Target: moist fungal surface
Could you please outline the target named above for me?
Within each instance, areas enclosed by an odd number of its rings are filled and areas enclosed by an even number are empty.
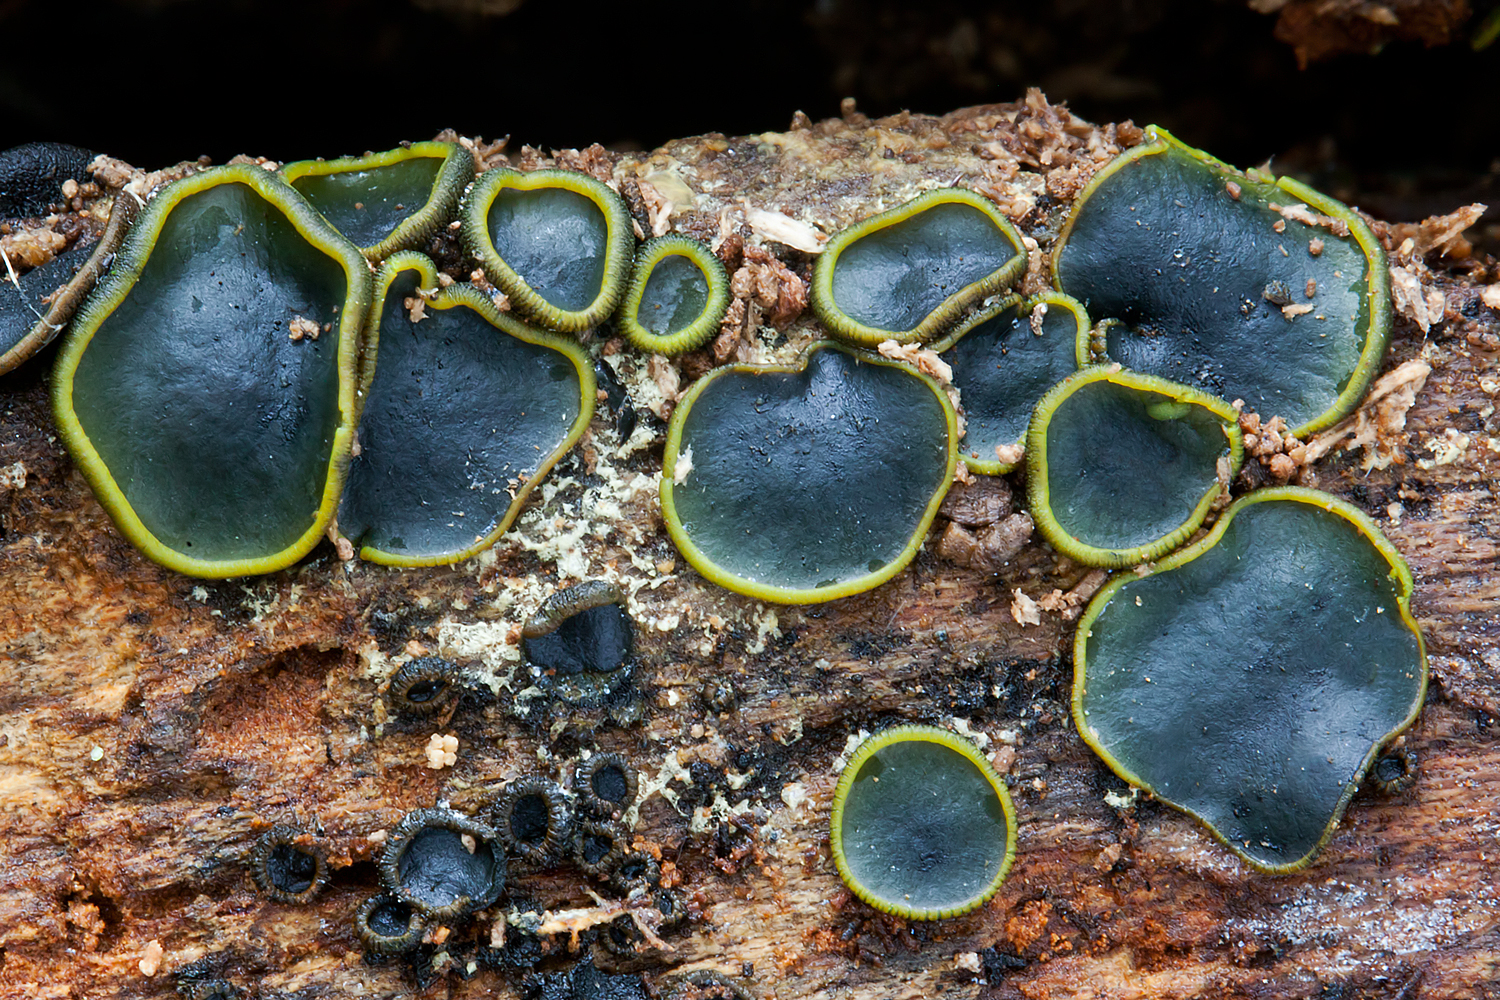
[[[165,547],[199,560],[227,561],[259,558],[285,550],[308,532],[318,518],[341,418],[339,321],[348,296],[347,275],[337,260],[307,241],[282,210],[243,183],[222,183],[188,195],[172,207],[154,243],[138,279],[88,339],[72,377],[71,404],[84,433],[136,517]]]
[[[492,203],[487,220],[491,240],[500,258],[531,288],[555,307],[569,311],[585,310],[601,295],[609,244],[608,223],[603,211],[589,197],[563,188],[545,187],[536,189],[504,188]]]
[[[381,243],[408,217],[427,204],[443,161],[441,157],[419,156],[365,169],[305,175],[290,182],[336,228],[359,247],[370,247]]]
[[[450,907],[466,896],[476,906],[485,905],[498,891],[495,885],[496,861],[492,844],[487,840],[477,840],[472,851],[464,844],[461,832],[445,827],[429,826],[415,833],[398,862],[399,886],[404,897],[419,905],[435,909]]]
[[[1108,357],[1129,367],[1192,385],[1228,400],[1239,398],[1266,419],[1279,414],[1294,429],[1324,426],[1354,406],[1383,350],[1389,322],[1384,256],[1363,223],[1343,205],[1291,182],[1279,186],[1247,177],[1159,133],[1156,141],[1124,155],[1098,176],[1077,202],[1056,258],[1057,287],[1083,302],[1094,319],[1116,318],[1105,339]],[[1329,225],[1315,225],[1282,216],[1272,204],[1328,219]]]
[[[1008,866],[1012,835],[1004,804],[992,773],[987,773],[968,755],[943,742],[914,737],[883,740],[883,746],[853,760],[840,784],[842,798],[834,819],[842,872],[857,894],[880,909],[919,919],[953,915],[976,907],[994,891]]]
[[[1200,818],[1237,853],[1262,869],[1283,870],[1303,865],[1326,839],[1380,745],[1415,716],[1427,678],[1422,643],[1407,607],[1412,581],[1393,550],[1353,508],[1307,490],[1275,490],[1252,494],[1227,511],[1220,530],[1166,561],[1155,575],[1117,579],[1098,595],[1080,624],[1075,654],[1074,714],[1081,733],[1123,777]]]
[[[1012,300],[985,311],[941,343],[933,345],[953,369],[953,384],[960,389],[965,415],[965,434],[959,443],[960,454],[972,470],[992,475],[1014,468],[1016,460],[1002,461],[995,448],[1018,445],[1024,438],[1034,406],[1049,388],[1077,369],[1076,350],[1080,327],[1087,331],[1088,321],[1079,304],[1063,296],[1051,296],[1039,301]],[[1038,329],[1032,327],[1033,311],[1040,304],[1043,308]]]
[[[815,348],[801,371],[744,367],[719,369],[675,413],[662,492],[670,530],[694,566],[723,585],[775,600],[818,600],[866,589],[888,578],[908,562],[948,485],[954,462],[952,415],[936,385],[904,367],[864,360],[839,348]]]
[[[1239,464],[1238,431],[1228,406],[1180,385],[1093,368],[1062,383],[1038,404],[1028,453],[1033,514],[1049,541],[1074,557],[1097,565],[1122,565],[1160,555],[1179,544],[1206,515],[1206,503],[1219,493]]]
[[[963,189],[937,189],[843,231],[829,243],[818,263],[811,294],[814,308],[829,331],[845,339],[870,346],[888,338],[903,341],[927,339],[967,304],[1013,280],[1022,263],[1018,233],[986,199]]]
[[[397,564],[417,565],[456,560],[482,547],[509,524],[530,486],[575,439],[592,408],[583,388],[582,366],[537,329],[529,335],[545,342],[531,343],[499,327],[480,296],[431,298],[415,323],[409,302],[419,302],[418,290],[431,275],[431,264],[413,255],[397,255],[380,307],[378,362],[360,428],[361,451],[352,464],[339,517],[341,530],[362,545],[364,557]]]

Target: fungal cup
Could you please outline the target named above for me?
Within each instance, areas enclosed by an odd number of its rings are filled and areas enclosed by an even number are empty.
[[[1004,782],[972,743],[948,731],[927,726],[906,725],[880,732],[860,745],[845,768],[835,791],[830,834],[831,848],[842,880],[860,899],[879,910],[909,919],[926,920],[958,916],[982,906],[998,890],[1014,860],[1016,832],[1014,810]]]
[[[1120,777],[1203,821],[1232,850],[1262,872],[1284,873],[1305,866],[1326,842],[1379,750],[1414,720],[1424,698],[1428,671],[1422,639],[1409,607],[1413,580],[1400,556],[1363,512],[1331,496],[1300,488],[1258,490],[1232,504],[1205,538],[1162,560],[1145,575],[1119,574],[1096,595],[1077,626],[1072,711],[1080,734]]]

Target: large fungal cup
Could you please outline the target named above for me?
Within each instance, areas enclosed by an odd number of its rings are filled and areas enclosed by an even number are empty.
[[[468,558],[493,544],[513,522],[530,491],[578,440],[592,415],[595,400],[593,368],[577,342],[529,325],[496,310],[488,299],[470,286],[453,285],[439,291],[435,265],[422,255],[404,251],[391,257],[377,275],[375,300],[366,334],[367,358],[374,358],[374,372],[360,426],[360,454],[353,460],[339,514],[340,529],[359,544],[362,558],[389,565],[414,566],[446,564]]]
[[[1015,814],[1004,782],[972,743],[948,731],[926,726],[901,726],[872,736],[854,752],[837,785],[829,838],[839,873],[852,892],[874,908],[910,919],[936,919],[961,915],[979,907],[995,894],[1008,872],[1015,853]]]
[[[903,343],[933,339],[969,306],[1015,282],[1026,264],[1019,233],[990,200],[967,190],[952,188],[929,191],[901,206],[847,228],[830,240],[816,263],[810,301],[816,316],[834,337],[871,347],[889,339]]]
[[[1242,173],[1152,127],[1146,143],[1124,153],[1096,175],[1076,201],[1054,252],[1054,281],[1060,290],[1082,301],[1095,319],[1118,319],[1095,349],[1128,367],[1186,383],[1228,400],[1240,399],[1264,420],[1280,415],[1299,437],[1333,424],[1358,404],[1386,349],[1391,318],[1389,280],[1383,249],[1365,222],[1345,205],[1289,179]]]
[[[1163,560],[1149,575],[1120,574],[1098,593],[1080,621],[1075,641],[1074,719],[1082,736],[1122,778],[1201,820],[1237,854],[1261,871],[1286,872],[1306,865],[1330,835],[1380,748],[1413,721],[1424,697],[1427,669],[1422,639],[1409,608],[1413,580],[1397,552],[1360,510],[1330,496],[1302,488],[1260,490],[1234,503],[1205,538]]]
[[[1027,437],[1028,497],[1032,516],[1045,538],[1063,553],[1088,565],[1122,566],[1157,558],[1182,543],[1205,519],[1214,502],[1225,493],[1244,456],[1235,412],[1223,401],[1165,380],[1105,366],[1077,372],[1050,390],[1037,405]]]
[[[126,537],[158,563],[193,576],[220,577],[272,571],[291,564],[316,545],[333,513],[352,444],[359,331],[369,297],[369,271],[358,251],[323,221],[289,186],[257,166],[229,166],[182,178],[159,193],[139,218],[111,270],[82,307],[59,357],[53,393],[60,433],[103,505]]]
[[[673,540],[692,565],[711,580],[740,593],[778,602],[816,602],[858,593],[888,580],[912,559],[948,487],[956,464],[954,412],[941,387],[911,367],[822,343],[811,348],[801,367],[726,366],[699,380],[678,405],[669,428],[661,490],[664,515]]]

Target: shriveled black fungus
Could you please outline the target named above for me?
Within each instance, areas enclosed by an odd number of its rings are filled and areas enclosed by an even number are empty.
[[[638,774],[620,755],[612,753],[600,753],[579,764],[574,779],[574,787],[584,808],[598,816],[617,817],[633,805],[638,791]]]
[[[617,824],[593,821],[582,824],[579,828],[574,843],[574,859],[580,868],[591,875],[608,876],[624,856],[626,843],[625,831]]]
[[[460,670],[454,662],[437,657],[421,657],[408,662],[392,678],[389,689],[391,703],[398,713],[423,716],[434,714],[453,702],[459,691]]]
[[[741,985],[715,971],[699,969],[672,978],[669,986],[664,994],[665,1000],[754,1000],[753,995]]]
[[[220,979],[213,979],[179,984],[178,993],[186,1000],[239,1000],[243,995],[243,991],[230,982]]]
[[[445,919],[469,913],[493,903],[503,890],[506,873],[505,856],[496,850],[494,829],[448,809],[427,809],[408,814],[389,836],[379,865],[382,884],[397,897],[431,918]]]
[[[533,775],[523,777],[509,783],[493,808],[493,821],[500,843],[514,856],[536,865],[544,865],[554,861],[566,841],[571,825],[571,815],[564,792],[553,781]]]
[[[356,934],[369,952],[384,955],[396,954],[410,950],[420,943],[425,921],[413,906],[390,895],[382,893],[368,898],[357,911],[354,919]]]
[[[522,632],[522,653],[537,675],[539,686],[564,700],[578,704],[597,702],[609,696],[629,680],[633,640],[632,622],[623,605],[625,597],[616,584],[600,581],[591,581],[553,594],[527,622]]]
[[[648,891],[660,882],[660,866],[656,859],[645,852],[633,851],[625,855],[610,874],[611,884],[621,892],[628,894],[638,889]]]
[[[651,996],[640,977],[631,975],[613,976],[601,973],[594,968],[591,956],[563,972],[531,978],[523,985],[523,997],[527,1000],[647,1000]]]
[[[67,144],[51,142],[37,142],[20,145],[0,152],[0,217],[24,217],[44,214],[49,206],[62,201],[61,186],[68,178],[82,183],[90,178],[86,168],[96,155],[90,151]]]
[[[296,841],[305,835],[305,831],[289,825],[277,825],[263,834],[252,851],[249,860],[252,878],[261,892],[274,902],[289,904],[306,903],[316,896],[326,876],[326,863],[321,853],[315,849],[297,845]]]
[[[1395,795],[1414,785],[1418,776],[1418,760],[1415,754],[1403,748],[1392,748],[1377,758],[1371,770],[1372,783],[1377,791],[1385,795]]]

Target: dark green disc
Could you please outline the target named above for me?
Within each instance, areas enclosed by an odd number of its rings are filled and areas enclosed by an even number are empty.
[[[1214,501],[1226,491],[1243,458],[1241,436],[1234,411],[1224,402],[1188,387],[1110,366],[1087,369],[1068,378],[1049,391],[1037,405],[1027,438],[1028,499],[1037,528],[1058,550],[1089,565],[1122,566],[1157,558],[1183,542],[1202,523]]]
[[[360,452],[353,461],[339,515],[340,530],[360,545],[363,558],[392,565],[435,565],[464,559],[491,545],[512,522],[529,492],[577,439],[593,413],[593,368],[576,342],[524,324],[495,310],[487,298],[469,286],[455,285],[438,292],[436,269],[426,257],[405,251],[390,258],[379,273],[371,321],[380,325],[366,336],[377,345],[375,372],[360,427]]]
[[[826,344],[814,346],[800,369],[763,366],[726,366],[699,380],[675,409],[669,430],[662,483],[662,502],[669,533],[693,566],[719,585],[764,599],[787,602],[821,601],[867,590],[890,578],[912,559],[949,484],[955,463],[953,410],[941,388],[910,367]]]
[[[265,572],[290,564],[315,545],[333,511],[352,440],[358,327],[367,304],[370,274],[361,256],[280,179],[255,166],[231,166],[189,176],[160,192],[137,222],[113,269],[82,308],[59,360],[53,398],[62,435],[100,499],[125,534],[153,559],[182,572],[210,577]]]
[[[1010,298],[977,314],[955,332],[932,346],[952,369],[952,384],[959,389],[965,417],[965,433],[959,444],[960,455],[972,472],[993,475],[1012,471],[1020,462],[1012,453],[1023,442],[1035,403],[1054,385],[1077,369],[1076,356],[1079,337],[1086,337],[1090,322],[1080,303],[1063,295],[1045,295],[1032,299]]]
[[[1162,561],[1150,575],[1121,574],[1099,592],[1079,624],[1075,648],[1074,716],[1081,734],[1122,777],[1200,819],[1235,852],[1261,870],[1280,872],[1303,867],[1326,841],[1380,747],[1411,722],[1423,701],[1427,672],[1422,640],[1408,607],[1413,582],[1401,558],[1365,515],[1340,500],[1309,490],[1290,488],[1254,492],[1228,508],[1209,536]]]
[[[1076,202],[1054,256],[1056,287],[1083,302],[1094,319],[1116,319],[1103,346],[1112,361],[1196,387],[1227,400],[1241,399],[1265,421],[1278,414],[1299,436],[1329,425],[1356,407],[1385,350],[1390,326],[1389,283],[1383,250],[1365,223],[1347,207],[1289,179],[1269,180],[1240,173],[1156,129],[1148,131],[1151,141],[1124,154],[1097,175]]]

